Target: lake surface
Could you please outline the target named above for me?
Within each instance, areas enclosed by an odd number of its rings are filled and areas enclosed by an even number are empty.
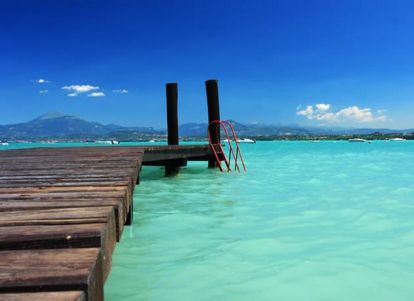
[[[113,259],[113,267],[105,288],[106,300],[181,300],[318,300],[368,300],[385,301],[414,300],[414,141],[397,142],[375,141],[371,144],[328,141],[319,143],[303,142],[263,142],[242,146],[248,166],[248,173],[224,173],[206,168],[206,163],[190,163],[177,177],[165,178],[161,168],[143,167],[140,185],[136,188],[134,198],[135,219],[133,225],[125,228],[121,242],[117,245]],[[18,147],[35,146],[22,144]],[[17,147],[12,145],[1,149]],[[70,146],[82,144],[64,144]]]
[[[248,165],[248,172],[244,174],[224,173],[206,169],[206,163],[192,163],[175,178],[164,178],[162,169],[144,167],[141,176],[142,181],[134,193],[135,217],[133,225],[126,228],[114,254],[112,271],[106,286],[106,300],[330,300],[414,300],[414,143],[410,141],[398,142],[375,141],[371,143],[323,142],[263,142],[252,145],[242,145]]]

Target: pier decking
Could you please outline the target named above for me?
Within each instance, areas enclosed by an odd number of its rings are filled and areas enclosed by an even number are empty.
[[[133,210],[133,195],[135,184],[139,182],[139,173],[142,165],[181,166],[192,160],[211,160],[211,155],[208,145],[186,145],[188,146],[114,147],[41,148],[0,151],[0,300],[103,300],[103,286],[111,268],[111,258],[116,244],[121,238],[124,225],[132,222]]]

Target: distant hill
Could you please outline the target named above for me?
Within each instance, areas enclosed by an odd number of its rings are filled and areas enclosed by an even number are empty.
[[[111,124],[109,125],[104,125],[100,123],[87,121],[75,116],[52,112],[42,115],[28,122],[8,125],[0,125],[0,139],[31,139],[47,137],[53,137],[60,138],[80,135],[85,136],[101,136],[120,131],[125,131],[138,132],[144,134],[158,134],[161,132],[149,127],[125,127]]]
[[[42,115],[30,121],[22,123],[7,125],[0,125],[0,140],[38,140],[47,138],[60,139],[111,139],[134,140],[144,139],[152,137],[165,137],[166,133],[166,129],[155,129],[151,127],[128,127],[112,124],[105,125],[97,122],[87,121],[78,117],[61,113],[57,113],[53,112]],[[360,129],[340,128],[316,127],[307,127],[295,125],[244,124],[231,120],[236,130],[239,137],[263,137],[286,136],[339,135],[367,135],[376,133],[387,134],[393,133],[397,134],[414,132],[414,129],[401,130],[358,128]],[[183,137],[207,137],[207,123],[186,123],[179,126],[179,134]]]
[[[292,136],[321,135],[367,135],[376,133],[387,134],[395,134],[410,133],[414,132],[414,129],[398,130],[382,128],[381,129],[363,128],[343,128],[321,127],[309,127],[297,125],[279,125],[255,124],[245,124],[232,120],[230,120],[234,127],[239,137],[248,136]],[[180,126],[180,135],[185,137],[203,136],[207,136],[207,123],[188,123]]]

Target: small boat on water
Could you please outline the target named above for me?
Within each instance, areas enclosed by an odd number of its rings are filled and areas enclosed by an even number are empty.
[[[256,143],[256,140],[247,138],[242,138],[244,139],[237,139],[237,142],[240,143]],[[230,142],[233,140],[224,139],[223,142],[229,142],[230,140]]]
[[[0,145],[5,146],[9,145],[9,143],[5,142],[1,142]]]
[[[95,141],[95,143],[100,144],[109,144],[113,145],[118,144],[120,143],[116,140],[97,140],[99,141]]]
[[[349,139],[348,142],[367,142],[367,140],[366,139],[358,138],[351,138],[353,139]]]
[[[256,140],[254,139],[245,138],[243,139],[239,139],[237,140],[239,144],[240,143],[256,143]]]
[[[406,141],[406,139],[402,138],[393,138],[389,139],[389,141]]]

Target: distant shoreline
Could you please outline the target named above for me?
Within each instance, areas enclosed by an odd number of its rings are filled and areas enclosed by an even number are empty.
[[[345,141],[352,139],[359,138],[372,141],[373,140],[389,140],[397,138],[401,138],[407,140],[414,140],[414,133],[406,134],[382,134],[374,133],[376,134],[356,135],[285,135],[263,136],[242,136],[239,138],[247,138],[254,139],[257,141]],[[131,137],[132,139],[128,139],[128,137],[118,137],[114,136],[108,137],[87,137],[89,138],[82,137],[44,137],[28,138],[6,139],[0,138],[0,143],[40,143],[51,144],[60,142],[73,143],[93,143],[104,140],[110,141],[113,140],[122,143],[132,143],[136,142],[141,143],[150,142],[167,142],[166,138],[158,136],[147,136],[144,138],[134,139],[136,137]],[[179,139],[184,142],[199,141],[207,141],[207,137],[195,136],[193,137],[183,137]]]

